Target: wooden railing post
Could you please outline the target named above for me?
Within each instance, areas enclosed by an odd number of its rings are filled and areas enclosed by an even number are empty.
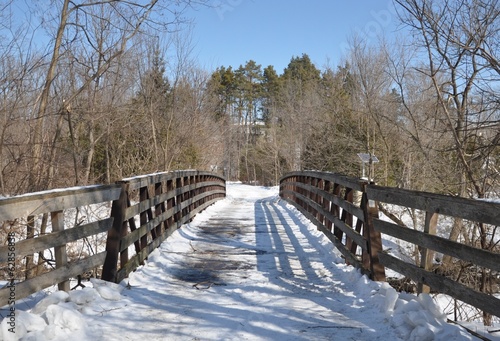
[[[176,208],[177,212],[174,216],[174,220],[176,224],[176,228],[179,228],[182,224],[182,210],[181,210],[183,199],[182,189],[183,185],[183,178],[179,176],[179,177],[176,178],[176,192],[177,192],[175,204],[176,204]]]
[[[115,282],[118,269],[118,262],[120,243],[121,238],[126,232],[126,228],[125,213],[127,208],[128,190],[128,184],[122,181],[121,186],[121,192],[119,198],[112,203],[111,216],[113,219],[113,223],[112,227],[108,232],[106,244],[106,256],[103,267],[102,275],[102,279],[108,281]],[[120,262],[124,262],[122,258]]]
[[[174,216],[173,214],[168,217],[168,218],[165,223],[165,229],[168,230],[174,225]],[[171,178],[170,180],[167,180],[166,189],[167,193],[173,192],[174,188],[174,182]],[[167,210],[173,209],[175,205],[175,198],[173,195],[173,197],[167,200],[166,209]]]
[[[362,195],[361,206],[364,213],[364,224],[363,233],[364,237],[368,242],[368,252],[363,252],[363,264],[366,265],[369,261],[369,267],[371,274],[371,279],[377,281],[386,281],[384,266],[380,263],[378,254],[382,249],[382,242],[381,233],[375,230],[373,223],[373,219],[379,217],[378,205],[375,201],[369,200],[364,188]]]
[[[323,207],[325,210],[325,212],[330,212],[331,214],[332,203],[331,201],[324,198],[323,201]],[[324,189],[327,193],[331,193],[332,187],[332,183],[329,181],[325,181]],[[332,230],[332,223],[328,218],[327,220],[325,216],[324,222],[325,226],[329,232],[330,231]]]
[[[31,254],[25,257],[26,261],[25,266],[25,280],[29,279],[34,277],[34,256],[35,255]],[[35,234],[35,216],[30,215],[27,219],[26,231],[27,231],[26,239],[30,239],[34,238]]]
[[[154,231],[154,239],[159,238],[164,232],[166,230],[165,221],[162,221],[161,223],[157,225],[155,229],[152,232]],[[166,203],[162,202],[155,206],[155,216],[159,216],[165,212],[165,204]],[[159,182],[155,184],[155,196],[160,196],[163,192],[163,182]]]
[[[333,223],[333,232],[335,236],[336,236],[338,240],[342,241],[343,237],[343,233],[341,229]],[[336,217],[340,219],[341,218],[340,213],[340,209],[338,205],[333,203],[332,202],[331,209],[331,213]],[[339,184],[335,183],[333,189],[333,194],[338,198],[340,198],[340,192],[341,188]]]
[[[438,217],[438,213],[426,212],[425,215],[424,233],[432,235],[436,235],[436,229]],[[429,271],[432,269],[433,261],[434,251],[430,250],[427,248],[419,247],[421,256],[420,263],[420,267],[425,270]],[[417,282],[417,293],[430,293],[430,286],[425,285],[421,282]]]
[[[56,268],[64,267],[68,262],[67,254],[66,249],[66,245],[55,246],[54,249],[56,264]],[[51,218],[52,228],[53,232],[63,231],[65,227],[64,224],[64,216],[63,211],[58,211],[54,212],[51,212]],[[58,283],[58,289],[68,292],[70,289],[70,284],[69,280],[65,280],[65,281]]]
[[[342,216],[341,220],[348,226],[353,229],[353,215],[346,210],[344,208],[342,211]],[[354,191],[350,188],[346,187],[345,192],[344,201],[348,203],[353,203],[353,193]],[[351,253],[355,254],[357,246],[352,244],[353,243],[352,239],[348,236],[346,236],[346,243],[345,243],[347,250],[348,248],[351,252]]]

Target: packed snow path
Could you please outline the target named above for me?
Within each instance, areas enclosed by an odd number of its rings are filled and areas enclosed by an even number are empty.
[[[458,327],[445,324],[445,318],[428,295],[415,296],[397,293],[385,283],[372,282],[340,258],[329,241],[292,206],[279,199],[277,187],[267,188],[228,183],[227,198],[218,202],[201,213],[190,223],[180,228],[152,253],[146,263],[119,285],[93,279],[93,288],[51,294],[41,301],[29,312],[18,316],[18,328],[25,327],[28,332],[23,340],[192,340],[453,340],[469,340],[474,339]],[[4,337],[8,334],[2,322]]]
[[[279,199],[276,188],[260,188],[228,183],[228,197],[196,217],[192,223],[183,227],[151,255],[146,265],[131,275],[128,282],[130,289],[122,292],[130,303],[126,308],[108,311],[94,320],[97,328],[101,329],[105,340],[348,340],[394,340],[406,335],[393,327],[383,311],[386,297],[373,294],[380,289],[379,285],[370,286],[367,280],[334,253],[331,245],[305,220],[299,220],[297,211]]]
[[[112,311],[96,321],[104,330],[105,339],[128,339],[203,340],[362,340],[375,340],[379,334],[386,341],[388,332],[378,333],[384,326],[384,317],[374,315],[369,310],[364,317],[359,312],[365,306],[365,302],[359,302],[344,282],[353,274],[359,281],[359,275],[347,266],[333,264],[339,259],[322,249],[321,245],[291,209],[277,197],[275,190],[250,188],[228,185],[228,199],[218,203],[181,230],[150,257],[146,266],[130,276],[130,291],[124,291],[135,308],[124,311]]]

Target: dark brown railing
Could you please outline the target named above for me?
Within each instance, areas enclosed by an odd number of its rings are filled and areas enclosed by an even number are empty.
[[[374,230],[372,222],[374,218],[378,217],[378,207],[368,200],[365,190],[369,182],[333,173],[306,171],[289,173],[280,179],[280,196],[294,205],[322,231],[335,245],[342,254],[348,263],[354,265],[374,280],[385,281],[385,271],[378,258],[378,252],[382,250],[380,233]]]

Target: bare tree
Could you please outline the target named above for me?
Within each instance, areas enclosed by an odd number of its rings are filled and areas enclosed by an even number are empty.
[[[406,1],[398,0],[402,20],[420,34],[420,42],[428,62],[427,67],[418,70],[430,78],[442,115],[442,119],[447,126],[448,132],[453,139],[454,151],[461,165],[459,195],[465,196],[472,195],[481,198],[486,196],[491,185],[486,178],[499,178],[494,173],[481,171],[490,160],[489,156],[497,149],[500,139],[498,109],[498,96],[494,84],[499,80],[498,61],[495,57],[498,53],[499,30],[498,25],[500,10],[496,2],[489,2],[477,0],[445,1],[410,0]]]
[[[494,161],[499,152],[500,132],[500,120],[498,113],[500,103],[497,86],[500,75],[498,66],[500,9],[497,1],[469,0],[454,1],[444,0],[439,1],[423,0],[396,0],[402,22],[410,27],[417,35],[417,41],[427,62],[415,69],[430,81],[436,106],[433,118],[439,127],[442,139],[449,142],[449,148],[441,153],[451,161],[456,160],[455,186],[451,186],[447,189],[453,194],[481,198],[491,195],[498,186],[500,177]],[[481,225],[471,228],[467,240],[483,249],[492,249],[495,245],[487,226]],[[480,291],[487,291],[491,276],[483,269],[479,286]],[[456,220],[449,237],[455,241],[463,230],[463,223]],[[484,312],[483,316],[485,324],[491,324],[491,317]],[[447,258],[444,263],[450,264],[451,259]]]
[[[144,32],[148,26],[163,31],[167,30],[175,23],[179,23],[181,10],[192,3],[188,0],[162,2],[155,0],[146,3],[138,2],[121,2],[110,0],[96,2],[91,1],[72,2],[65,0],[61,4],[56,22],[53,45],[44,83],[41,89],[39,101],[33,116],[34,124],[31,143],[33,147],[31,154],[32,164],[29,185],[29,189],[33,190],[50,187],[54,174],[53,167],[57,149],[53,146],[62,129],[63,119],[70,110],[71,103],[84,92],[92,89],[90,100],[92,110],[96,110],[97,98],[104,76],[129,48],[133,37]],[[59,99],[49,106],[56,78],[61,76],[58,70],[63,56],[70,52],[74,44],[81,44],[85,48],[87,60],[75,59],[75,63],[85,63],[88,70],[87,76],[67,98]],[[90,170],[94,156],[96,142],[99,138],[96,134],[92,118],[88,123],[88,132],[89,146],[84,167],[83,182],[89,182]],[[44,138],[47,122],[51,116],[57,116],[54,135],[50,139]],[[166,20],[159,20],[159,16],[154,15],[155,9],[170,13]]]

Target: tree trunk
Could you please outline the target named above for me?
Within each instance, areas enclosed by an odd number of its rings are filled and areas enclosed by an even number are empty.
[[[31,144],[32,148],[32,160],[33,164],[29,176],[28,191],[33,191],[42,190],[40,182],[43,170],[42,171],[43,136],[47,114],[47,110],[50,92],[53,82],[56,76],[56,69],[60,54],[64,33],[67,23],[69,12],[69,6],[70,0],[64,0],[61,12],[60,21],[56,36],[51,58],[45,80],[40,97],[38,110],[35,117],[36,121],[32,136]]]

